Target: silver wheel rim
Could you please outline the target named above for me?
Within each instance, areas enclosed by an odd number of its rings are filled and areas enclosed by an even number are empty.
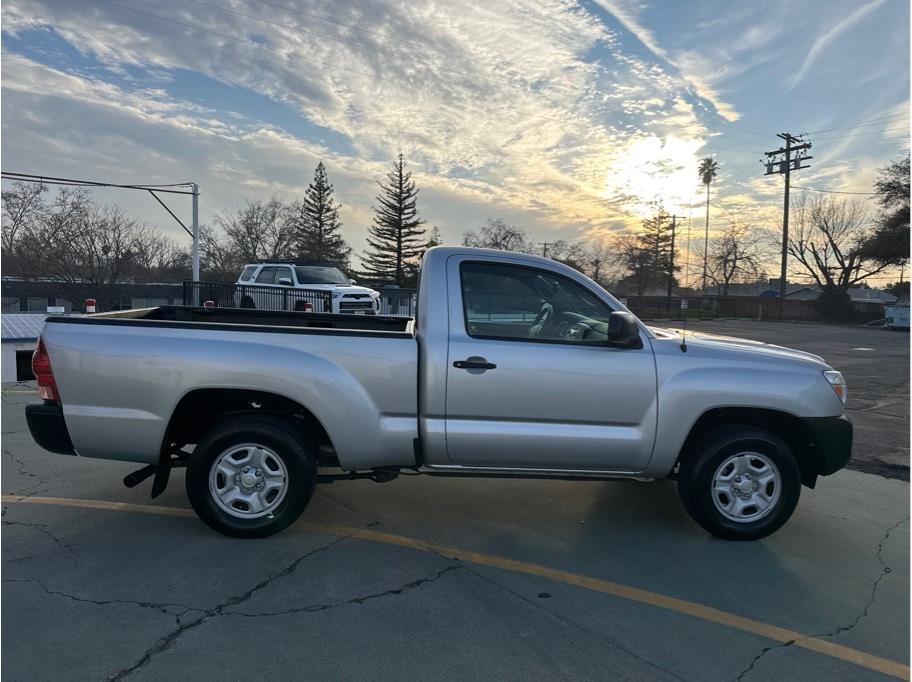
[[[725,518],[740,523],[749,523],[765,517],[774,509],[779,499],[782,484],[780,472],[774,463],[765,455],[755,452],[742,452],[728,458],[717,468],[712,481],[712,498],[716,508]]]
[[[288,475],[284,462],[273,450],[260,444],[247,443],[232,446],[217,457],[210,468],[209,479],[210,494],[220,509],[235,517],[249,519],[259,518],[273,513],[283,500],[288,489]]]

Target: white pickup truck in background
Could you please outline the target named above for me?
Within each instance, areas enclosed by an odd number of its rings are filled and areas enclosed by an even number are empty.
[[[186,487],[192,506],[206,523],[225,534],[243,537],[269,536],[291,524],[309,503],[316,482],[362,478],[388,482],[404,471],[450,476],[548,477],[579,480],[622,478],[639,480],[676,479],[683,507],[708,531],[728,539],[754,539],[773,533],[793,514],[802,487],[842,468],[850,458],[853,425],[843,416],[847,391],[842,375],[814,354],[756,342],[647,327],[597,284],[566,265],[532,255],[479,249],[435,247],[425,254],[420,274],[417,318],[169,306],[77,317],[49,317],[32,362],[43,402],[25,408],[29,428],[37,443],[52,452],[143,463],[147,465],[124,481],[131,486],[154,474],[153,497],[164,490],[173,466],[187,466]]]

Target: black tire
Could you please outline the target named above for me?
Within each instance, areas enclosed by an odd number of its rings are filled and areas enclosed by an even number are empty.
[[[256,307],[254,302],[249,296],[245,296],[241,299],[240,306],[241,308],[250,309],[255,309]]]
[[[186,475],[186,489],[190,502],[200,519],[212,528],[228,536],[242,538],[256,538],[269,536],[284,530],[300,516],[313,495],[317,472],[315,451],[300,431],[286,421],[272,416],[240,416],[220,423],[202,438],[189,460]],[[233,446],[251,443],[266,447],[279,458],[287,473],[287,484],[284,497],[275,509],[267,515],[256,518],[241,518],[228,513],[215,498],[210,490],[209,479],[210,471],[219,457]]]
[[[730,425],[717,428],[707,433],[690,446],[682,457],[678,473],[678,490],[683,506],[697,523],[717,537],[730,540],[755,540],[769,535],[779,529],[791,516],[799,500],[801,489],[801,474],[796,458],[788,446],[777,436],[765,430],[750,425]],[[714,499],[713,480],[717,470],[728,458],[741,452],[753,452],[761,454],[774,464],[779,473],[778,498],[766,514],[754,520],[737,521],[727,517],[718,509]],[[727,499],[723,493],[721,500]]]

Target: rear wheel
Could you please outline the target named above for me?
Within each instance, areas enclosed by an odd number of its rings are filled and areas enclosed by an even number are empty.
[[[240,308],[254,309],[256,307],[253,300],[248,296],[244,296],[240,302]]]
[[[732,540],[750,540],[762,538],[776,531],[791,517],[800,496],[801,476],[797,461],[790,449],[780,438],[765,430],[750,426],[724,426],[709,432],[690,447],[681,460],[678,475],[678,488],[682,503],[694,520],[713,535]]]
[[[316,459],[312,448],[303,442],[300,432],[283,420],[270,416],[242,416],[220,423],[201,440],[189,461],[186,476],[186,488],[192,506],[202,520],[217,531],[233,537],[264,537],[279,532],[295,521],[310,501],[316,481]]]

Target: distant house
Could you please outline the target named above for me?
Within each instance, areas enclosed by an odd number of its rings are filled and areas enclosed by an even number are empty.
[[[729,284],[728,291],[728,297],[757,297],[775,299],[779,298],[779,279],[772,279],[767,282]],[[896,301],[896,296],[885,291],[864,286],[850,288],[848,292],[851,302],[857,304],[869,304],[886,305]],[[786,288],[786,300],[815,300],[821,294],[821,289],[815,284],[787,283]],[[721,287],[711,287],[705,290],[696,292],[695,296],[714,297],[721,296]]]

